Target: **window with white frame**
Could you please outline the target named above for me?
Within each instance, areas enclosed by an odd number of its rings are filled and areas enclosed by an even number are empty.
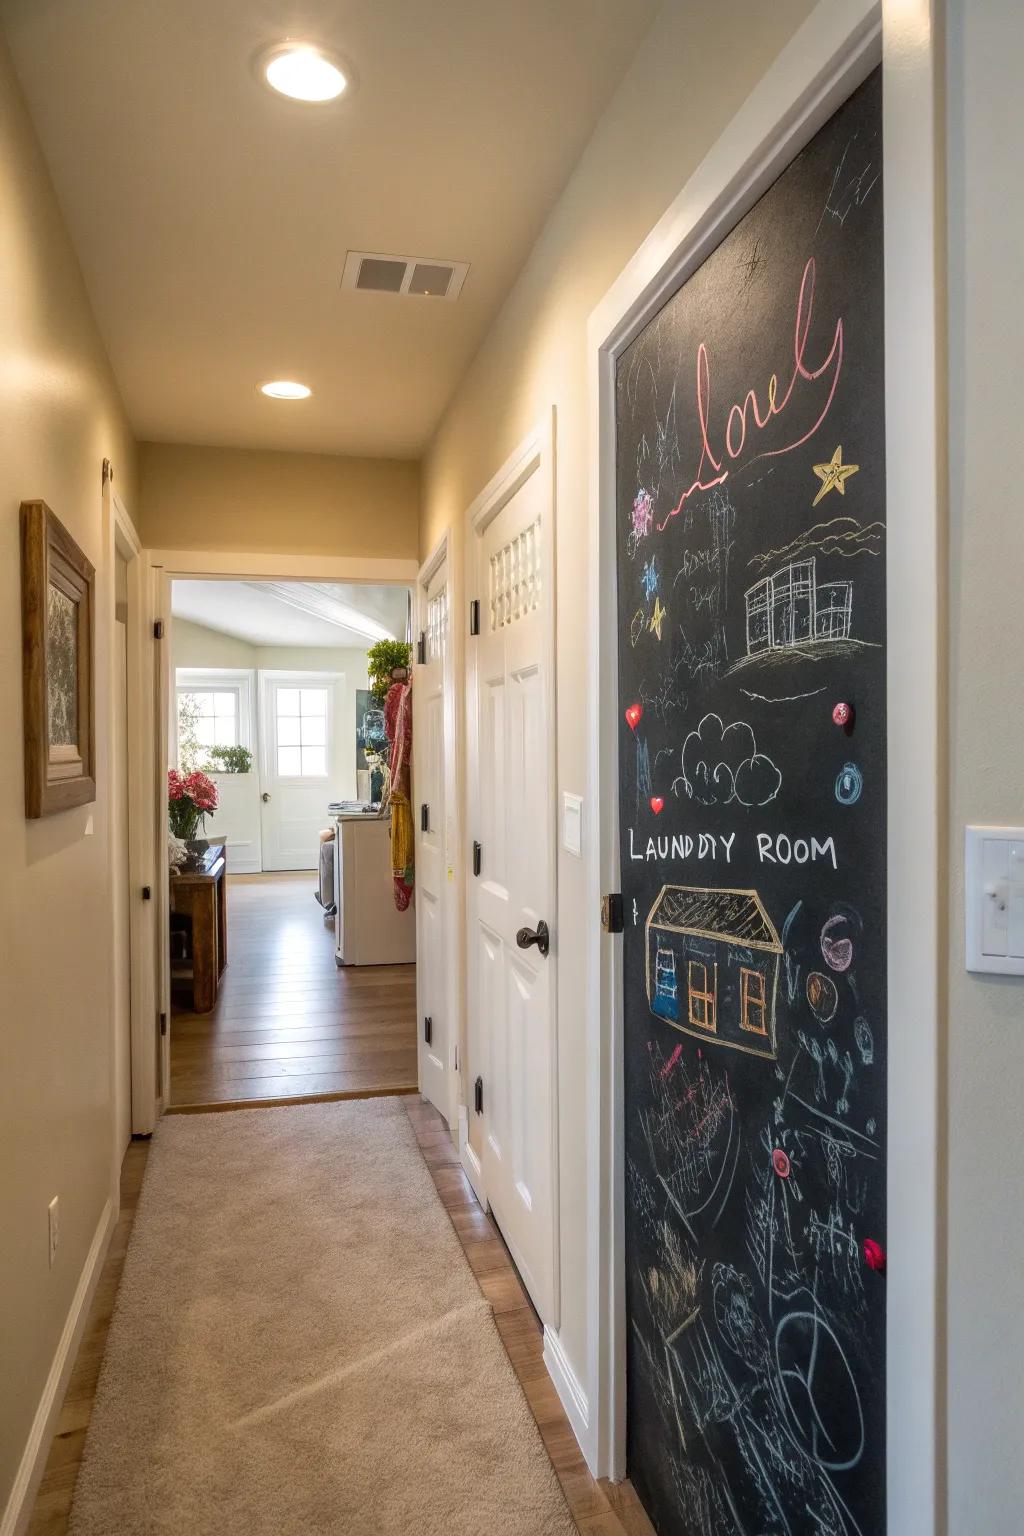
[[[179,684],[177,688],[178,750],[179,767],[203,766],[209,763],[211,749],[219,747],[237,747],[240,743],[240,690],[238,686],[205,686],[197,684]]]
[[[278,686],[275,690],[275,721],[278,776],[287,778],[326,777],[327,769],[328,687],[296,687]]]

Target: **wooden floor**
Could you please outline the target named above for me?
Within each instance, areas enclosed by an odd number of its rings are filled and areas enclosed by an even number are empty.
[[[542,1359],[543,1331],[492,1218],[482,1211],[462,1170],[449,1133],[439,1113],[415,1097],[404,1102],[420,1148],[481,1289],[491,1302],[500,1334],[533,1413],[579,1532],[587,1536],[654,1536],[653,1529],[628,1481],[617,1485],[592,1479]],[[122,1168],[120,1216],[87,1322],[26,1536],[67,1536],[72,1499],[112,1312],[150,1145],[141,1140],[130,1145]]]
[[[415,966],[339,967],[335,964],[333,919],[326,917],[313,897],[314,873],[228,876],[228,964],[213,1013],[171,1012],[171,1108],[177,1111],[313,1098],[318,1099],[413,1091],[417,1082]],[[178,1006],[191,1007],[187,992]]]

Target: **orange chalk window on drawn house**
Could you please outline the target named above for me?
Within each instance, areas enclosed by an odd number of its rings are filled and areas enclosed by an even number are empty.
[[[703,962],[689,960],[688,965],[687,983],[688,989],[688,1018],[691,1025],[713,1032],[717,1032],[717,963],[713,967],[709,978],[709,969]]]
[[[758,970],[741,967],[740,978],[741,1008],[740,1027],[745,1030],[763,1035],[767,1034],[766,1021],[766,993],[764,972]]]

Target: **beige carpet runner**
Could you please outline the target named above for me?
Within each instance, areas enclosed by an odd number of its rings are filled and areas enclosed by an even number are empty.
[[[422,1158],[400,1100],[382,1099],[165,1119],[155,1136],[109,1337],[72,1513],[72,1536],[292,1536],[391,1536],[570,1536],[575,1530],[524,1396]]]

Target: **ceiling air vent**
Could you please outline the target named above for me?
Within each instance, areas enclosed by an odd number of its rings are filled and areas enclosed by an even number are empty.
[[[441,298],[452,302],[458,297],[469,269],[468,263],[350,251],[347,256],[341,283],[342,288],[415,297]]]

